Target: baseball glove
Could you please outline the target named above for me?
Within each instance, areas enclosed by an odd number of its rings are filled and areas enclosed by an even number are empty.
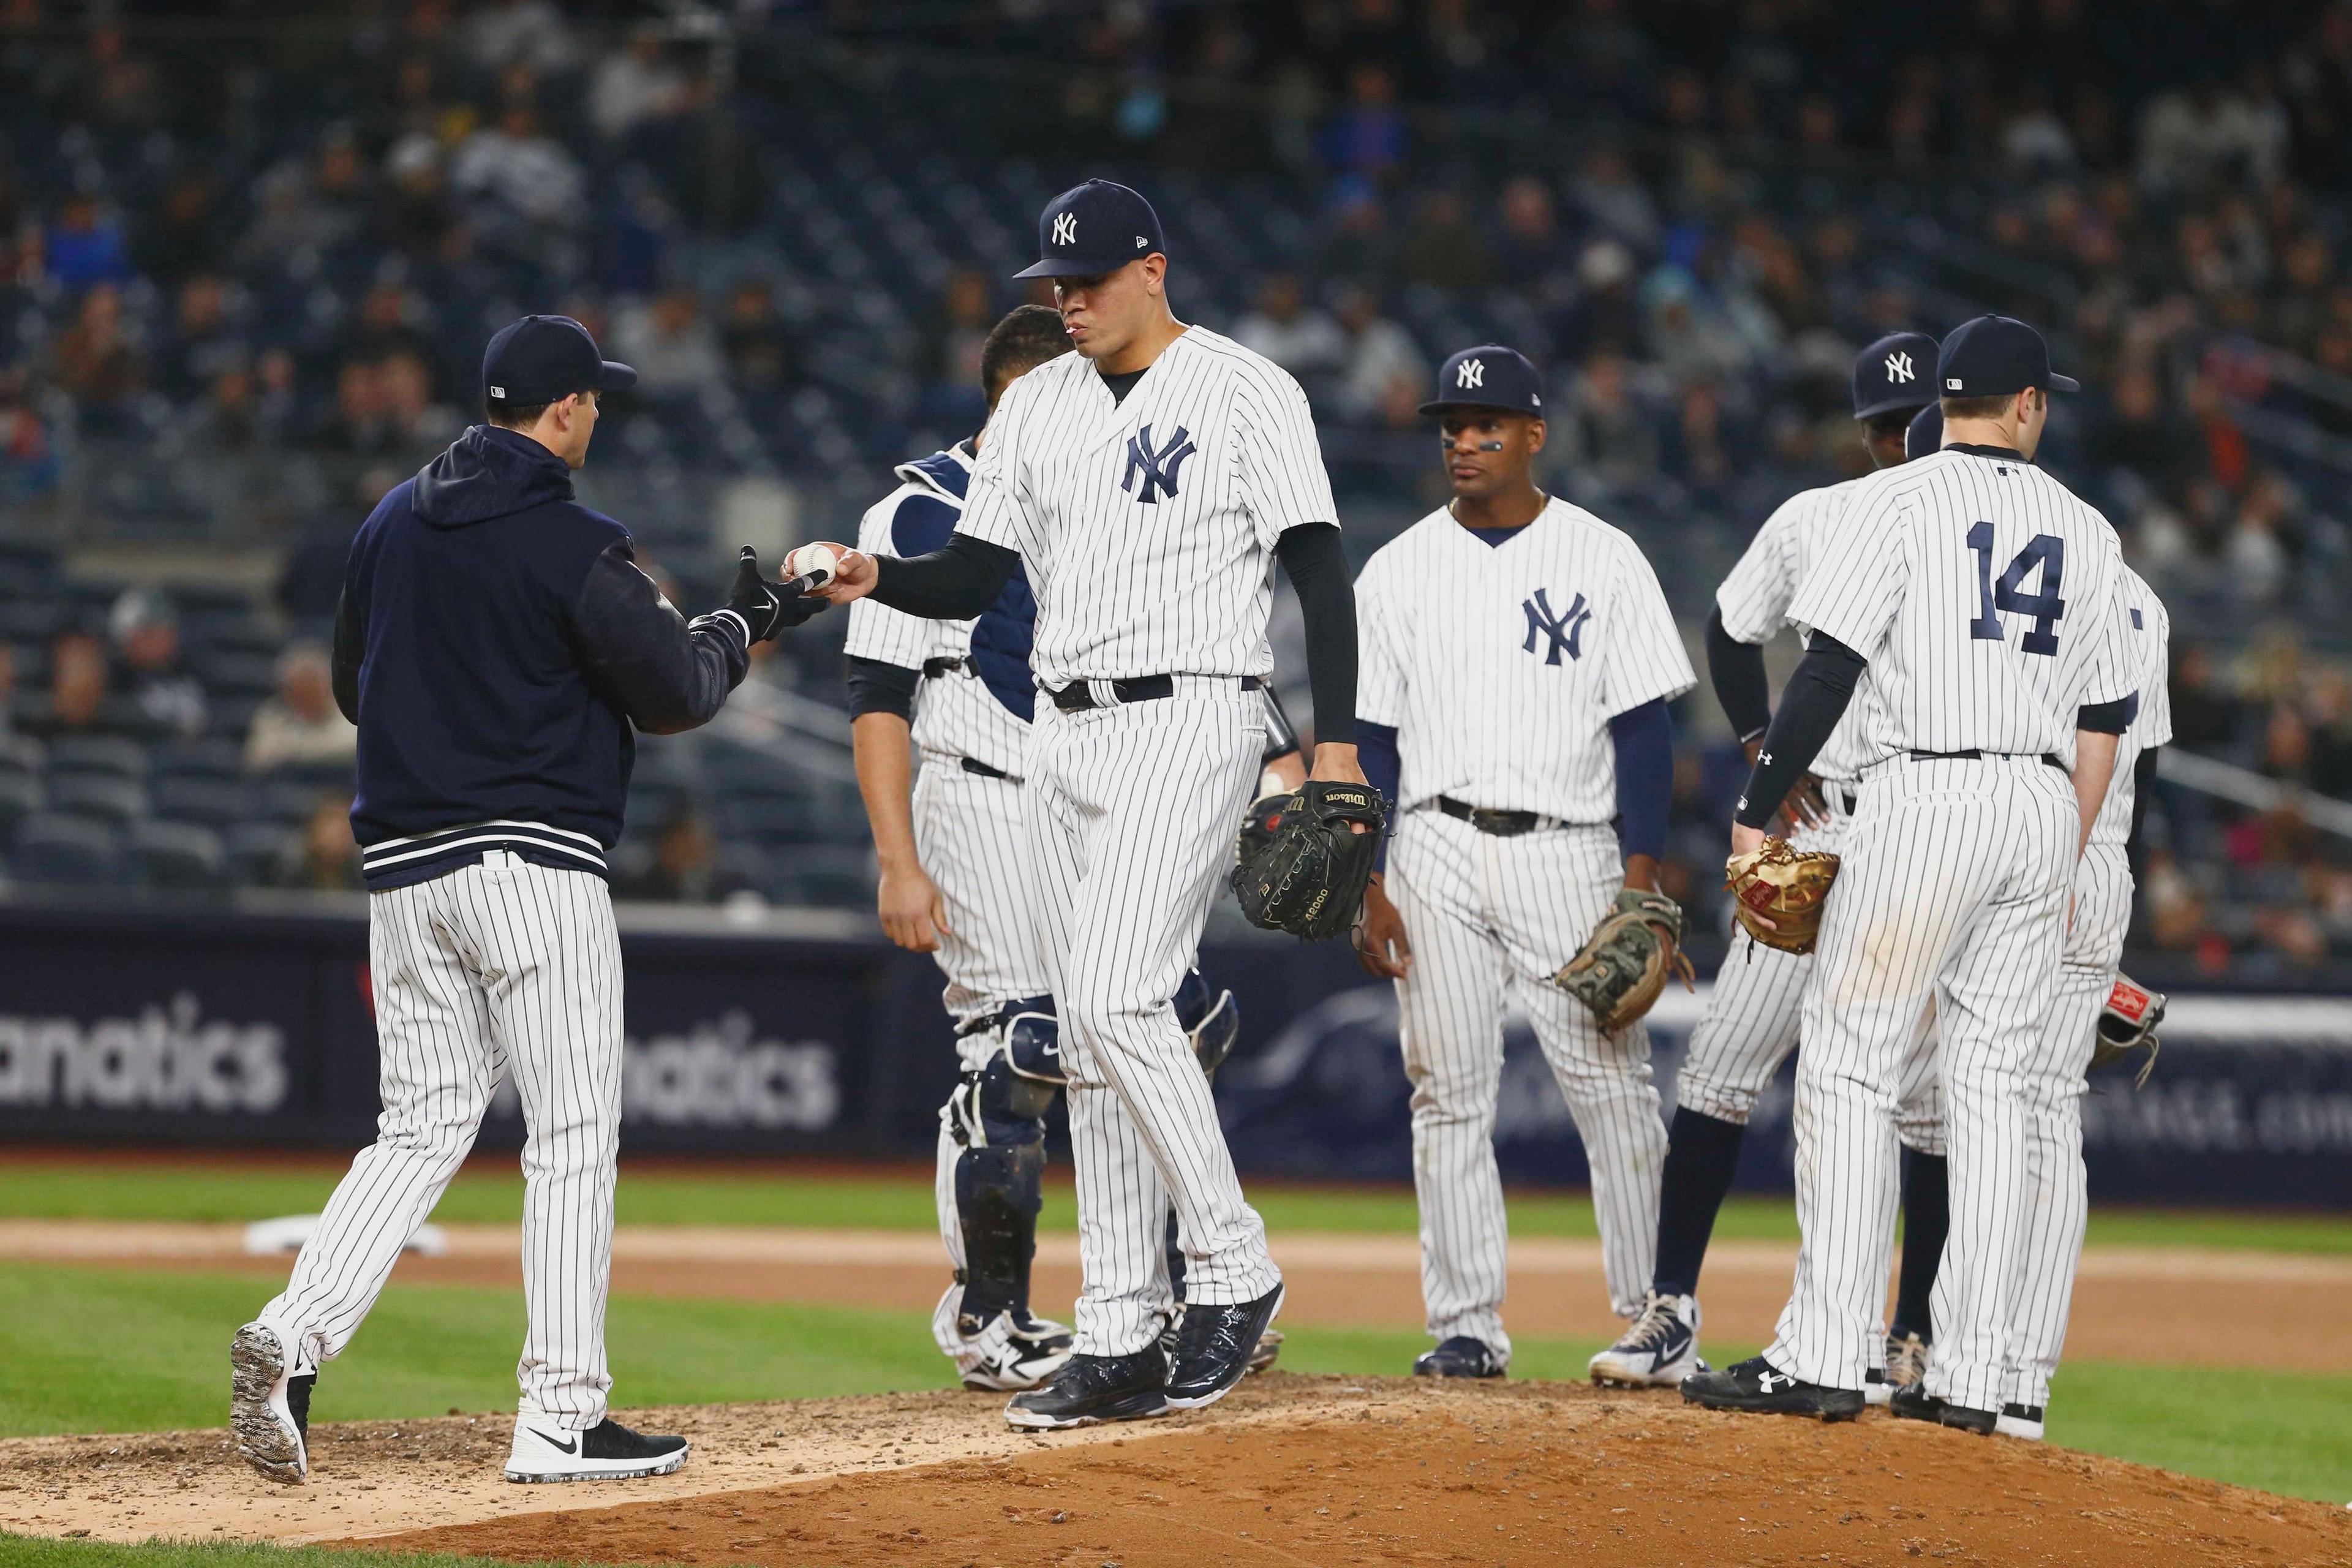
[[[1238,858],[1244,862],[1271,843],[1292,797],[1288,792],[1277,791],[1260,797],[1248,808],[1237,837]]]
[[[1381,794],[1368,785],[1309,779],[1297,795],[1273,798],[1275,809],[1266,813],[1267,801],[1259,802],[1238,835],[1238,859],[1229,880],[1245,917],[1263,929],[1282,931],[1311,940],[1323,940],[1349,931],[1356,919],[1387,820]],[[1269,833],[1265,842],[1253,846],[1253,830],[1263,821]],[[1367,830],[1358,835],[1349,825],[1361,823]]]
[[[1552,976],[1552,983],[1585,1003],[1606,1033],[1619,1031],[1643,1017],[1662,993],[1669,973],[1679,973],[1687,989],[1693,987],[1693,970],[1680,945],[1685,919],[1680,905],[1662,893],[1625,887],[1617,893],[1614,907],[1575,956]]]
[[[1796,850],[1783,838],[1769,836],[1759,849],[1727,859],[1726,887],[1734,893],[1736,918],[1755,942],[1792,953],[1811,953],[1818,938],[1826,896],[1841,867],[1839,857],[1822,852]],[[1768,929],[1757,918],[1760,915],[1773,922]]]
[[[2155,1031],[2165,1016],[2167,995],[2150,991],[2119,973],[2095,1021],[2094,1050],[2090,1065],[2094,1070],[2113,1065],[2143,1049],[2146,1053],[2134,1080],[2135,1087],[2143,1086],[2152,1072],[2159,1048]]]

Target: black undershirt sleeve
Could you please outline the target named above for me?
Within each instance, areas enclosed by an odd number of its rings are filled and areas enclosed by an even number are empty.
[[[1867,662],[1858,652],[1817,630],[1790,679],[1764,737],[1759,756],[1736,807],[1735,821],[1759,830],[1768,825],[1800,776],[1808,770],[1845,710]]]
[[[940,550],[910,558],[875,555],[877,580],[870,595],[877,604],[929,619],[961,619],[979,616],[1001,595],[1019,559],[1016,552],[959,531]]]
[[[845,680],[854,717],[874,712],[887,712],[910,721],[913,700],[921,677],[919,671],[883,661],[849,655],[846,660]]]
[[[1769,687],[1762,647],[1733,638],[1724,627],[1719,605],[1711,611],[1705,631],[1705,651],[1711,685],[1738,739],[1744,743],[1760,736],[1769,725],[1771,715]]]
[[[2121,735],[2137,713],[2138,699],[2136,692],[2113,701],[2082,706],[2078,710],[2077,729],[2087,731]]]
[[[2147,747],[2140,752],[2134,765],[2133,775],[2134,796],[2131,820],[2126,841],[2127,857],[2137,868],[2143,847],[2143,827],[2152,788],[2157,781],[2158,747]]]
[[[1298,597],[1304,624],[1317,743],[1355,743],[1358,644],[1353,585],[1338,527],[1320,522],[1290,527],[1278,536],[1275,549]]]

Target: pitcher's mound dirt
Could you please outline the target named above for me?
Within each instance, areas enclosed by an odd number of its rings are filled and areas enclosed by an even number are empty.
[[[1874,1416],[1846,1426],[1697,1412],[1672,1394],[1608,1395],[1570,1385],[1517,1384],[1486,1387],[1275,1376],[1251,1392],[1299,1399],[1301,1420],[1206,1421],[1155,1435],[1148,1424],[1107,1441],[1043,1443],[1029,1451],[663,1501],[536,1512],[371,1540],[367,1544],[544,1560],[714,1564],[1028,1564],[1185,1568],[1227,1563],[1713,1564],[1820,1563],[2312,1564],[2352,1561],[2352,1520],[2334,1510],[2102,1459]],[[546,1507],[562,1500],[546,1489],[518,1494],[517,1506]]]

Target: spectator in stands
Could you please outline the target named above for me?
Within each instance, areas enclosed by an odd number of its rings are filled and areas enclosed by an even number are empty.
[[[1606,491],[1629,492],[1646,485],[1658,470],[1660,455],[1657,422],[1648,399],[1639,395],[1634,369],[1618,349],[1605,348],[1592,355],[1570,382],[1559,413],[1551,423],[1559,461]]]
[[[690,806],[678,809],[660,828],[653,855],[642,871],[624,881],[621,896],[649,900],[699,902],[714,901],[730,889],[722,885],[715,836],[707,821]]]
[[[229,294],[226,283],[218,274],[200,273],[189,277],[177,291],[172,336],[160,362],[155,380],[159,388],[175,399],[190,400],[210,387],[227,365],[244,357],[244,344],[231,328],[228,309]]]
[[[395,450],[404,450],[422,458],[446,446],[464,430],[466,422],[457,410],[436,400],[433,375],[425,360],[414,350],[401,349],[386,356],[376,368],[390,442]]]
[[[295,835],[289,836],[287,852],[278,873],[281,885],[313,890],[331,891],[358,890],[362,887],[362,858],[350,822],[352,796],[346,791],[324,793]]]
[[[485,75],[500,72],[520,66],[540,74],[556,74],[573,68],[581,52],[562,10],[551,0],[490,0],[475,10],[463,28],[462,46],[469,61]]]
[[[1467,206],[1458,190],[1446,186],[1429,192],[1423,198],[1414,222],[1398,248],[1397,268],[1405,280],[1449,289],[1479,289],[1491,280],[1492,270],[1485,242],[1469,217]]]
[[[121,412],[145,386],[147,368],[144,358],[124,327],[121,294],[110,282],[91,287],[81,299],[73,326],[59,337],[53,349],[51,375],[88,412]]]
[[[690,287],[674,286],[650,302],[639,301],[625,307],[617,313],[613,334],[614,352],[638,369],[638,391],[655,400],[689,400],[726,382],[726,359],[718,335],[703,313],[699,296]]]
[[[28,396],[28,377],[22,368],[0,369],[0,500],[22,503],[54,489],[58,477],[59,460],[49,437],[47,422]]]
[[[384,165],[386,180],[375,211],[375,232],[387,251],[415,260],[446,258],[456,221],[447,189],[442,147],[436,137],[418,131],[403,136],[387,153]]]
[[[992,287],[986,274],[966,268],[950,274],[924,334],[932,353],[928,373],[936,387],[961,390],[979,384],[980,353],[996,317]]]
[[[690,100],[690,79],[669,57],[661,28],[648,25],[635,29],[625,47],[607,54],[595,69],[587,100],[589,118],[600,134],[611,142],[622,142],[644,122],[674,117],[685,110]]]
[[[1349,345],[1338,324],[1327,313],[1307,305],[1298,278],[1287,272],[1270,275],[1259,288],[1255,307],[1234,326],[1234,340],[1267,357],[1303,382],[1316,381],[1338,373],[1347,357]]]
[[[1393,258],[1396,242],[1389,228],[1386,206],[1378,185],[1367,176],[1347,176],[1334,183],[1327,209],[1323,237],[1318,248],[1317,270],[1324,275],[1376,284],[1387,279]]]
[[[1532,174],[1511,177],[1504,185],[1498,205],[1500,223],[1493,263],[1496,279],[1514,287],[1534,290],[1540,297],[1559,296],[1569,289],[1572,258],[1567,252],[1549,188]]]
[[[1661,238],[1661,224],[1656,205],[1645,186],[1640,182],[1622,151],[1603,142],[1593,146],[1569,187],[1570,200],[1591,226],[1622,242],[1637,253],[1654,253]]]
[[[2234,749],[2243,724],[2243,707],[2221,684],[2210,649],[2201,643],[2182,641],[2175,643],[2168,693],[2172,707],[2176,745],[2184,750],[2216,755]]]
[[[1357,64],[1349,73],[1346,106],[1326,129],[1321,139],[1321,153],[1327,163],[1337,172],[1384,178],[1397,171],[1405,158],[1408,138],[1405,121],[1397,105],[1394,80],[1388,69],[1373,62]]]
[[[335,410],[332,418],[319,431],[319,441],[329,449],[357,456],[381,451],[393,442],[393,430],[381,366],[372,360],[355,357],[346,360],[337,370]]]
[[[139,273],[165,285],[199,272],[215,272],[227,262],[229,247],[220,210],[220,184],[211,170],[200,169],[184,172],[173,179],[157,207],[146,216],[134,237],[133,255]]]
[[[528,246],[531,230],[566,235],[577,226],[583,216],[584,175],[575,157],[542,130],[536,110],[526,103],[507,107],[495,124],[474,132],[459,148],[451,169],[450,183],[457,194],[476,203],[490,218],[492,225],[519,248]]]
[[[159,591],[134,587],[118,597],[110,616],[110,628],[119,660],[127,677],[126,697],[151,731],[191,737],[202,734],[208,718],[205,692],[199,680],[182,667],[179,626],[170,600]]]
[[[1417,387],[1426,382],[1428,364],[1406,330],[1380,312],[1375,296],[1368,287],[1350,284],[1339,296],[1335,317],[1347,343],[1335,400],[1336,411],[1342,419],[1360,423],[1384,422],[1401,387]]]
[[[79,192],[67,197],[59,205],[54,224],[46,236],[45,248],[49,277],[62,287],[77,290],[100,284],[120,284],[131,276],[126,240],[120,222],[102,212],[95,196]]]
[[[263,773],[279,766],[348,763],[355,758],[357,731],[337,708],[332,696],[331,661],[326,645],[310,639],[290,644],[278,658],[277,692],[256,710],[245,742],[244,765],[248,773]]]
[[[777,311],[771,285],[763,279],[747,278],[738,280],[729,293],[722,341],[730,373],[738,386],[750,393],[772,393],[791,385],[798,377],[798,363],[793,336]]]
[[[124,721],[135,716],[124,713],[122,704],[110,697],[108,664],[103,642],[92,636],[78,631],[60,634],[51,646],[51,689],[42,699],[25,704],[19,726],[26,732],[45,739],[65,734],[100,732],[127,727]]]

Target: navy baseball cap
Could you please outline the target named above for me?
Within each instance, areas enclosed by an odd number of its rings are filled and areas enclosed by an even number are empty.
[[[1964,397],[1999,395],[2032,388],[2074,392],[2081,389],[2079,382],[2051,371],[2046,342],[2037,331],[2021,321],[1998,315],[1985,315],[1963,323],[1945,340],[1937,363],[1937,388],[1940,395]]]
[[[1487,343],[1460,351],[1447,359],[1440,369],[1435,397],[1419,407],[1422,415],[1438,415],[1453,406],[1477,406],[1543,417],[1543,380],[1532,363],[1513,348]]]
[[[1860,420],[1934,403],[1937,395],[1931,384],[1937,360],[1938,347],[1934,337],[1916,331],[1899,331],[1884,336],[1863,350],[1854,362],[1852,376],[1853,418]]]
[[[1914,460],[1940,450],[1943,443],[1944,423],[1939,405],[1931,403],[1920,410],[1906,427],[1905,437],[1905,460]]]
[[[1113,182],[1095,178],[1062,193],[1045,206],[1039,218],[1039,261],[1013,275],[1018,279],[1086,277],[1104,275],[1155,252],[1166,254],[1162,233],[1155,210],[1138,191]]]
[[[637,372],[626,364],[604,359],[593,336],[579,321],[558,315],[528,315],[495,333],[484,353],[483,386],[488,400],[525,406],[554,402],[582,391],[613,392],[626,389],[637,382]]]

